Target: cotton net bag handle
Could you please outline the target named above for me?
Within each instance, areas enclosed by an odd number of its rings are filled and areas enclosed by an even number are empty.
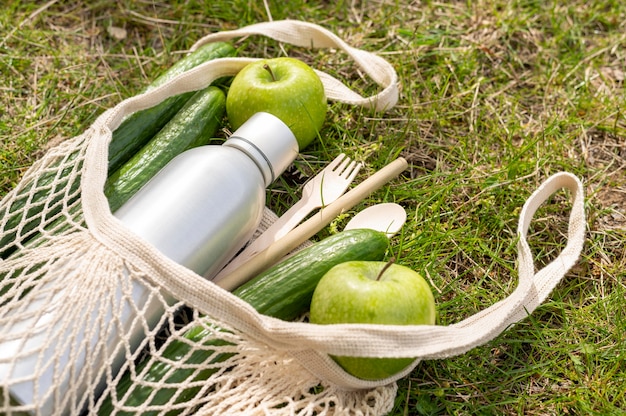
[[[295,20],[280,20],[260,23],[229,31],[216,32],[199,39],[190,49],[194,50],[206,43],[221,41],[227,41],[232,39],[254,35],[262,35],[285,43],[307,48],[337,48],[347,53],[362,70],[376,83],[383,88],[380,92],[370,97],[364,97],[347,87],[340,81],[325,72],[316,70],[324,85],[327,97],[332,100],[367,108],[373,108],[379,111],[385,111],[395,106],[398,99],[398,79],[396,71],[390,63],[381,57],[370,52],[352,47],[332,32],[316,24]]]
[[[388,111],[396,105],[399,97],[399,83],[397,74],[393,66],[383,58],[371,52],[352,47],[332,32],[316,24],[295,20],[279,20],[250,25],[238,29],[213,33],[200,38],[189,50],[193,51],[206,43],[224,41],[255,35],[265,36],[292,45],[309,48],[335,48],[343,51],[353,59],[356,65],[372,79],[381,89],[378,93],[365,97],[354,91],[339,80],[322,70],[314,69],[323,83],[326,96],[329,100],[366,108],[374,109],[381,112]],[[115,130],[127,114],[154,106],[170,96],[201,89],[220,77],[234,76],[247,65],[264,58],[238,57],[236,58],[220,58],[200,65],[180,75],[173,80],[142,94],[129,98],[101,115],[94,126],[98,134],[103,134],[97,129],[103,127],[107,130]]]

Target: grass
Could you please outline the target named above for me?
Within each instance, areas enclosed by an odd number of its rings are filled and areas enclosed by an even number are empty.
[[[493,0],[437,2],[372,1],[214,2],[101,1],[68,4],[55,0],[44,3],[11,1],[0,12],[0,196],[12,189],[26,168],[50,146],[83,131],[102,111],[137,92],[202,35],[270,19],[300,19],[322,24],[353,45],[382,55],[396,67],[403,88],[399,104],[385,115],[332,102],[322,140],[304,151],[308,161],[329,160],[341,150],[367,163],[362,178],[400,154],[411,163],[404,176],[363,203],[359,208],[381,201],[397,201],[407,209],[408,221],[402,235],[392,241],[400,262],[426,274],[438,300],[442,325],[456,322],[503,298],[516,286],[516,230],[519,211],[527,197],[548,176],[559,171],[571,171],[584,181],[588,222],[587,241],[580,261],[534,314],[485,345],[457,357],[421,363],[411,375],[400,381],[393,415],[485,414],[490,415],[620,414],[626,407],[626,290],[624,245],[626,225],[626,140],[625,95],[626,5],[619,1],[538,2]],[[568,206],[566,196],[560,194],[538,212],[530,236],[538,267],[555,257],[563,246]],[[343,54],[283,47],[285,51],[335,75],[366,95],[376,91]],[[279,213],[292,203],[298,186],[310,172],[305,162],[269,193],[271,204]],[[242,42],[242,55],[275,56],[285,53],[271,40],[252,38]],[[125,28],[125,35],[115,38],[109,27]]]

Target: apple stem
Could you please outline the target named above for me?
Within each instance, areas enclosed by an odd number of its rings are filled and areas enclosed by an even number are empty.
[[[376,281],[379,281],[382,276],[389,267],[396,261],[395,257],[392,257],[387,263],[381,270],[377,277]]]
[[[263,68],[269,72],[273,82],[276,82],[276,79],[273,72],[268,64],[264,64]]]

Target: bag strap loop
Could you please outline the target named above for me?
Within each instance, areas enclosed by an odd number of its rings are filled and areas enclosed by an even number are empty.
[[[509,327],[532,313],[548,296],[554,288],[577,261],[583,248],[586,228],[583,185],[577,177],[567,172],[560,172],[547,179],[528,199],[524,205],[519,218],[518,231],[518,286],[508,297],[477,313],[455,324],[437,327],[419,326],[412,327],[403,332],[401,328],[390,329],[386,335],[387,344],[384,348],[385,352],[396,350],[396,355],[406,357],[408,352],[413,352],[419,357],[414,364],[401,373],[388,379],[373,382],[361,380],[346,374],[326,354],[305,352],[296,353],[296,357],[305,363],[308,368],[319,376],[346,388],[371,388],[383,385],[397,380],[409,373],[423,359],[440,359],[462,354],[493,339]],[[568,241],[562,252],[552,261],[535,274],[533,257],[527,238],[531,222],[538,208],[560,189],[570,190],[572,203],[568,226]],[[356,348],[364,355],[378,355],[372,353],[376,348],[369,342],[367,347],[359,348],[352,347],[354,355]],[[376,335],[382,342],[385,330],[381,328],[381,333]],[[347,351],[333,351],[334,354],[345,354]],[[372,332],[362,336],[371,338]],[[396,346],[391,340],[396,335]],[[344,332],[344,337],[350,337],[350,333]]]
[[[350,89],[337,79],[322,71],[316,71],[324,84],[328,98],[339,102],[376,109],[378,111],[385,111],[395,106],[398,100],[398,77],[395,70],[388,61],[373,53],[355,48],[349,45],[336,35],[323,27],[312,23],[294,20],[279,20],[255,24],[238,29],[210,34],[200,39],[192,46],[191,51],[206,43],[218,41],[227,41],[232,39],[254,35],[262,35],[279,41],[297,46],[311,48],[337,48],[346,52],[365,73],[384,90],[370,97],[364,97]]]

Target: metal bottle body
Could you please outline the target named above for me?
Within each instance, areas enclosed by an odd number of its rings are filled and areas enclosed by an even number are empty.
[[[129,229],[152,244],[167,257],[201,275],[209,277],[218,271],[249,239],[260,222],[265,204],[265,186],[264,179],[256,163],[240,150],[226,146],[202,146],[185,152],[175,158],[115,214]]]

